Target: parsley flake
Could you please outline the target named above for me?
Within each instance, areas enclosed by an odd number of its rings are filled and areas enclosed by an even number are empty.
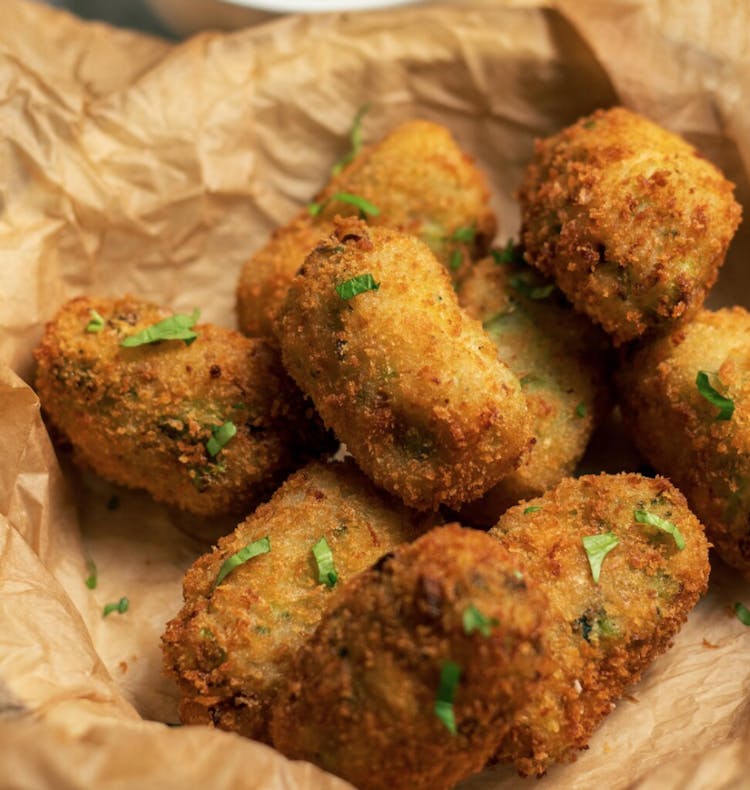
[[[271,552],[270,537],[266,536],[247,545],[226,559],[222,564],[214,584],[214,590],[218,587],[234,569],[253,558]]]
[[[129,601],[127,597],[121,597],[116,603],[108,603],[104,606],[102,615],[103,619],[113,612],[123,614],[129,610]]]
[[[360,215],[364,220],[368,216],[378,216],[381,210],[371,202],[360,196],[346,192],[337,192],[330,198],[320,203],[313,202],[308,205],[308,211],[313,216],[318,216],[326,209],[329,204],[336,202],[346,203],[354,206],[359,209]]]
[[[469,244],[473,243],[476,237],[476,229],[473,227],[458,227],[453,233],[451,238],[455,242]]]
[[[488,617],[481,612],[473,603],[464,612],[462,618],[464,633],[469,635],[478,630],[484,637],[489,637],[493,628],[499,624],[499,620],[493,617]]]
[[[440,679],[434,706],[434,712],[452,735],[457,735],[457,730],[453,705],[455,695],[461,675],[461,667],[453,661],[447,661],[442,664]]]
[[[234,423],[230,421],[226,421],[222,425],[212,427],[212,435],[206,443],[206,450],[210,456],[215,457],[223,448],[237,433],[237,429]]]
[[[120,342],[120,346],[127,347],[134,347],[158,342],[166,340],[183,340],[188,346],[199,336],[192,329],[200,315],[200,311],[196,308],[191,315],[183,314],[175,314],[149,327],[134,335],[127,337]]]
[[[524,509],[523,514],[524,515],[531,514],[539,511],[542,509],[541,506],[531,505]]]
[[[330,589],[335,585],[338,579],[338,575],[335,569],[332,553],[329,545],[325,537],[321,537],[312,548],[312,552],[317,566],[318,574],[318,581],[327,585]]]
[[[508,265],[516,263],[521,265],[523,262],[521,248],[516,246],[512,238],[510,238],[502,250],[494,249],[491,250],[491,255],[496,265]]]
[[[94,309],[90,309],[90,319],[85,329],[86,332],[91,333],[99,333],[105,328],[105,319]]]
[[[734,412],[735,406],[733,400],[720,394],[709,382],[709,373],[705,371],[699,371],[696,377],[696,385],[701,395],[710,403],[720,409],[719,414],[715,417],[716,421],[727,421],[731,419]]]
[[[585,402],[581,400],[576,407],[575,411],[576,415],[580,418],[585,418],[587,414],[587,410]]]
[[[341,158],[332,168],[332,175],[338,175],[346,166],[352,162],[361,151],[363,143],[363,139],[361,126],[363,117],[369,110],[369,104],[364,104],[355,115],[350,129],[349,136],[351,146],[350,151]]]
[[[653,526],[666,533],[672,535],[678,550],[682,551],[685,547],[686,543],[684,538],[675,524],[645,510],[635,510],[633,514],[634,520],[638,523]]]
[[[380,283],[376,283],[372,274],[366,273],[367,274],[358,275],[335,286],[335,290],[341,299],[346,301],[360,294],[370,291],[377,291],[380,287]]]
[[[98,573],[96,565],[92,558],[87,558],[86,562],[87,568],[89,574],[85,581],[86,588],[93,590],[97,587],[98,579]]]
[[[463,262],[463,255],[460,249],[455,249],[451,254],[449,262],[449,267],[451,271],[457,271],[461,266]]]
[[[583,545],[586,552],[594,582],[598,584],[603,561],[607,554],[619,545],[619,540],[613,532],[609,532],[586,536],[582,538]]]
[[[750,611],[744,604],[740,602],[736,602],[734,606],[734,611],[737,618],[742,624],[746,626],[750,626]]]
[[[528,282],[524,277],[518,275],[510,278],[510,285],[516,290],[524,296],[533,300],[541,300],[546,298],[552,294],[555,289],[554,283],[542,285],[534,285]]]

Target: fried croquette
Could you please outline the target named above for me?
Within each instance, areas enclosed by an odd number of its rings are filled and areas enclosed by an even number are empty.
[[[587,446],[590,436],[610,405],[608,382],[609,364],[607,337],[583,315],[576,313],[553,285],[542,280],[538,272],[522,264],[520,248],[513,255],[509,246],[505,251],[483,260],[468,274],[458,291],[459,303],[471,317],[480,320],[496,347],[499,359],[510,368],[520,381],[531,417],[534,443],[518,468],[498,483],[479,500],[460,509],[459,521],[489,527],[494,525],[505,510],[520,500],[538,496],[572,474]]]
[[[244,511],[270,493],[289,471],[305,462],[305,453],[322,447],[324,432],[311,407],[284,372],[277,353],[266,341],[246,338],[236,332],[210,325],[192,326],[194,320],[130,297],[114,300],[81,297],[68,302],[48,325],[35,355],[38,363],[36,383],[42,406],[53,429],[72,444],[74,459],[107,479],[126,486],[145,489],[157,500],[205,516]],[[128,348],[121,344],[165,320],[179,332],[188,339],[159,340]]]
[[[366,569],[383,554],[420,534],[425,520],[373,486],[350,461],[346,463],[312,463],[290,477],[270,500],[218,543],[217,548],[197,560],[184,578],[184,608],[168,625],[163,640],[164,670],[177,681],[181,693],[180,716],[186,724],[209,724],[258,740],[268,741],[269,707],[280,685],[286,680],[293,655],[318,623],[332,593],[351,576]],[[225,562],[243,547],[268,538],[271,550],[238,566],[218,586],[216,582]],[[324,538],[332,559],[331,576],[322,582],[312,549]]]
[[[566,480],[543,496],[510,509],[490,532],[519,561],[530,565],[548,597],[551,619],[550,650],[557,669],[533,690],[527,706],[501,744],[495,759],[514,764],[522,775],[544,772],[551,763],[575,761],[577,750],[585,748],[592,733],[617,700],[657,655],[664,653],[708,584],[708,546],[702,526],[690,511],[682,494],[664,478],[649,479],[635,474],[599,475]]]
[[[274,317],[295,274],[317,242],[331,234],[334,216],[359,216],[362,205],[374,206],[376,211],[368,214],[370,224],[397,228],[421,238],[452,273],[459,275],[468,269],[471,261],[486,253],[496,230],[496,219],[489,205],[490,194],[485,178],[468,155],[463,153],[448,130],[437,124],[425,121],[412,121],[400,125],[378,144],[364,150],[318,194],[312,206],[304,209],[286,226],[277,230],[268,243],[244,265],[238,287],[238,319],[241,330],[252,336],[271,336]]]
[[[492,343],[479,324],[460,310],[449,276],[425,244],[414,237],[385,228],[370,228],[359,219],[338,219],[334,235],[310,255],[293,282],[280,313],[277,329],[285,367],[315,404],[325,424],[331,428],[372,480],[416,509],[436,508],[441,502],[453,507],[476,498],[514,469],[530,441],[530,422],[519,381],[499,359]]]
[[[528,262],[554,278],[575,307],[603,326],[617,346],[658,328],[665,329],[697,312],[715,280],[741,216],[741,208],[733,197],[733,185],[686,141],[636,114],[620,107],[598,111],[551,137],[537,142],[535,158],[527,169],[519,194],[522,211],[522,238]]]
[[[481,769],[534,686],[543,683],[543,674],[550,669],[546,656],[547,602],[519,565],[498,542],[481,532],[452,525],[435,530],[380,560],[374,567],[344,585],[326,612],[319,627],[298,653],[286,687],[279,695],[273,712],[272,733],[274,746],[291,758],[309,760],[365,790],[402,788],[440,790]]]
[[[649,463],[658,471],[670,477],[686,496],[691,506],[704,523],[709,537],[722,559],[750,578],[750,314],[739,306],[712,312],[703,310],[690,322],[674,330],[671,334],[637,350],[624,360],[618,379],[622,409],[634,441]]]

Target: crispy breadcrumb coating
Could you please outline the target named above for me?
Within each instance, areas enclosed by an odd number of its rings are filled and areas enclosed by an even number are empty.
[[[664,329],[696,313],[715,280],[741,216],[741,208],[733,197],[733,185],[686,141],[632,112],[620,107],[609,110],[600,110],[551,137],[537,142],[536,153],[519,192],[522,210],[522,238],[528,262],[555,279],[572,304],[604,327],[617,345],[657,329]]]
[[[384,228],[369,228],[364,222],[351,218],[337,221],[335,234],[310,255],[289,290],[277,327],[285,367],[314,402],[319,413],[372,480],[413,507],[430,510],[442,503],[454,506],[476,498],[515,468],[530,439],[529,419],[519,381],[498,358],[494,347],[479,323],[469,318],[459,307],[448,274],[425,245],[415,237]],[[374,279],[370,290],[348,298],[336,289],[365,274]]]
[[[288,757],[309,760],[353,783],[362,790],[440,790],[481,769],[527,697],[549,669],[544,642],[549,629],[546,599],[499,543],[483,533],[453,525],[433,530],[412,544],[403,547],[342,587],[312,638],[302,648],[272,714],[273,744]],[[459,669],[458,681],[444,694],[445,666]],[[438,717],[435,700],[447,701],[449,711]],[[472,629],[479,616],[485,628]]]
[[[42,406],[51,425],[73,445],[75,460],[118,484],[147,490],[155,499],[204,516],[245,511],[268,494],[289,471],[304,462],[307,454],[323,447],[323,431],[311,407],[284,372],[276,351],[264,340],[250,340],[233,331],[206,324],[194,327],[198,337],[189,346],[181,340],[171,340],[130,348],[122,347],[119,342],[172,315],[170,311],[131,297],[115,300],[81,297],[66,303],[50,323],[35,354],[38,364],[36,384]],[[215,430],[230,421],[237,431],[216,454],[210,454],[208,445]],[[102,318],[101,331],[86,331],[95,311]]]
[[[281,684],[288,679],[292,657],[319,622],[326,605],[340,584],[369,566],[383,554],[416,537],[426,525],[425,519],[378,490],[350,463],[315,463],[291,475],[268,503],[260,507],[212,550],[197,560],[184,578],[184,607],[168,625],[163,640],[164,670],[177,681],[181,693],[180,714],[186,724],[208,724],[268,742],[269,708]],[[245,546],[269,536],[271,552],[253,558],[236,568],[217,588],[214,584],[224,561]],[[320,581],[311,548],[324,536],[329,545],[338,579],[333,588]]]
[[[692,507],[705,524],[709,537],[722,559],[750,578],[750,314],[739,306],[712,312],[703,310],[690,322],[676,329],[669,335],[633,352],[623,363],[618,380],[623,412],[634,442],[657,471],[669,476],[684,493]],[[708,385],[733,403],[733,412],[729,419],[719,419],[721,409],[702,396],[696,381],[700,371],[707,373]]]
[[[496,219],[489,205],[490,193],[485,179],[470,157],[461,150],[448,130],[433,122],[414,120],[400,125],[379,143],[364,150],[316,196],[315,203],[321,210],[313,216],[306,207],[286,226],[277,230],[266,245],[253,255],[243,268],[238,285],[238,320],[241,330],[252,336],[271,336],[273,319],[296,272],[318,241],[331,233],[334,216],[359,216],[358,207],[335,198],[344,193],[362,198],[375,206],[380,212],[367,218],[371,224],[397,228],[421,238],[456,277],[469,269],[470,261],[486,253],[496,230]]]
[[[585,748],[592,733],[616,701],[652,661],[668,647],[708,584],[708,546],[702,525],[690,511],[682,494],[664,478],[649,479],[635,474],[599,475],[566,480],[543,496],[510,509],[490,532],[518,561],[529,564],[548,598],[551,620],[550,651],[558,669],[534,689],[527,706],[497,751],[496,760],[513,763],[522,775],[544,772],[552,762],[575,761],[577,750]],[[619,543],[602,561],[598,584],[594,579],[582,538],[612,532]],[[643,512],[675,525],[685,542],[681,551],[673,535],[637,520]]]
[[[608,385],[609,369],[609,344],[605,335],[584,316],[575,312],[557,289],[520,261],[522,253],[518,247],[513,255],[508,247],[504,252],[483,260],[468,274],[458,291],[459,302],[470,316],[479,320],[494,343],[500,360],[512,370],[520,381],[531,417],[534,443],[518,468],[498,483],[479,500],[460,509],[459,518],[462,522],[488,527],[494,525],[505,510],[520,500],[538,496],[571,474],[584,453],[592,433],[609,409],[611,401]]]

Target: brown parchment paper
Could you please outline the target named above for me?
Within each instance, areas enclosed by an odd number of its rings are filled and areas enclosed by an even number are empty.
[[[40,5],[4,0],[0,30],[0,787],[167,787],[334,788],[346,785],[310,766],[289,762],[263,746],[208,728],[166,728],[176,721],[176,689],[160,675],[159,636],[181,602],[181,577],[192,561],[233,524],[185,517],[56,460],[32,390],[33,348],[59,304],[78,293],[117,295],[129,291],[185,311],[199,305],[206,320],[233,326],[234,289],[241,264],[275,226],[291,217],[325,181],[330,165],[347,149],[346,132],[357,108],[369,101],[364,134],[373,141],[402,119],[425,117],[445,123],[488,172],[504,239],[517,233],[518,213],[512,197],[537,136],[547,135],[597,107],[622,102],[690,138],[737,183],[739,199],[750,212],[750,12],[746,3],[663,0],[468,2],[376,13],[284,18],[269,25],[228,35],[205,34],[177,46],[79,21]],[[575,765],[554,767],[539,784],[498,768],[467,781],[465,788],[586,788],[604,783],[611,788],[725,788],[745,786],[750,749],[750,633],[730,613],[736,599],[750,604],[750,587],[716,562],[710,589],[669,653],[657,661],[608,718]],[[748,222],[737,236],[712,298],[713,305],[738,302],[750,307]],[[638,463],[611,423],[599,437],[588,465],[615,471]],[[130,611],[102,620],[102,604],[128,595]],[[99,585],[93,592],[85,587],[87,556],[98,565]]]

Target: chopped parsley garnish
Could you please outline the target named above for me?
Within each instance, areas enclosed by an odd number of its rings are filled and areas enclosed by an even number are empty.
[[[358,275],[348,280],[336,285],[335,289],[340,298],[344,300],[348,300],[360,294],[370,291],[377,291],[380,287],[380,283],[376,283],[372,274],[366,273],[367,274]]]
[[[587,410],[586,405],[582,400],[576,407],[575,411],[576,415],[580,418],[585,418],[587,414]]]
[[[701,395],[710,403],[720,409],[719,414],[715,417],[716,421],[727,421],[731,419],[734,412],[735,406],[733,400],[720,394],[709,382],[709,373],[705,371],[699,371],[696,378],[696,385]]]
[[[686,544],[684,538],[675,524],[645,510],[634,510],[633,517],[637,523],[653,526],[666,533],[671,534],[679,551],[683,550]]]
[[[85,329],[86,332],[93,333],[99,333],[104,329],[105,321],[103,317],[95,310],[91,308],[90,313],[90,319]]]
[[[350,163],[354,160],[361,150],[363,141],[361,125],[363,116],[369,111],[369,104],[365,104],[358,110],[353,119],[349,134],[351,146],[350,151],[341,158],[332,168],[332,175],[337,175]]]
[[[234,423],[230,421],[226,421],[222,425],[212,427],[212,435],[206,443],[206,451],[214,458],[232,438],[236,435],[237,429]]]
[[[520,248],[518,248],[518,252],[515,244],[512,238],[510,238],[502,250],[494,249],[491,250],[491,255],[496,265],[507,265],[515,263],[523,263],[522,256],[520,253]]]
[[[225,560],[222,564],[214,584],[215,590],[234,569],[257,556],[271,552],[270,537],[266,536],[247,545]]]
[[[531,514],[539,511],[542,509],[541,506],[531,505],[524,509],[523,514],[524,515]]]
[[[583,545],[587,555],[592,575],[594,582],[598,584],[600,576],[602,563],[607,554],[619,545],[619,540],[613,532],[609,532],[586,536],[582,538]]]
[[[555,289],[555,285],[551,283],[543,285],[534,285],[526,281],[524,277],[518,275],[510,278],[510,285],[521,294],[533,300],[539,300],[547,298]]]
[[[127,597],[121,597],[116,603],[107,603],[103,609],[102,618],[107,617],[110,613],[115,612],[123,614],[129,610],[129,601]]]
[[[451,238],[455,242],[468,244],[473,243],[476,237],[476,229],[473,227],[458,227],[453,233]]]
[[[89,574],[85,581],[86,588],[93,590],[97,587],[98,579],[98,575],[97,568],[92,558],[87,558],[86,565],[87,563],[87,569]]]
[[[380,214],[380,209],[369,201],[357,195],[346,192],[337,192],[330,198],[320,203],[313,202],[308,205],[308,211],[313,217],[321,214],[330,203],[337,202],[346,203],[354,206],[359,209],[360,214],[363,219],[368,216],[376,216]]]
[[[463,262],[463,255],[460,249],[455,249],[451,254],[449,262],[449,267],[451,271],[455,271],[459,269]]]
[[[191,315],[183,314],[175,314],[149,327],[134,335],[128,337],[120,342],[120,346],[127,347],[134,347],[158,342],[166,340],[183,340],[188,346],[199,336],[192,329],[200,315],[200,311],[196,308]]]
[[[464,611],[462,619],[465,634],[469,635],[478,630],[484,637],[489,637],[493,628],[500,623],[495,617],[488,617],[481,612],[473,603]]]
[[[734,606],[734,611],[738,620],[745,626],[750,626],[750,611],[744,604],[740,602],[736,602]]]
[[[457,734],[453,704],[461,673],[460,665],[452,661],[447,661],[442,664],[440,679],[433,711],[453,736]]]
[[[317,566],[318,574],[318,581],[326,585],[331,588],[335,585],[338,579],[338,575],[335,569],[332,553],[329,545],[325,537],[321,537],[319,541],[313,546],[312,551]]]

